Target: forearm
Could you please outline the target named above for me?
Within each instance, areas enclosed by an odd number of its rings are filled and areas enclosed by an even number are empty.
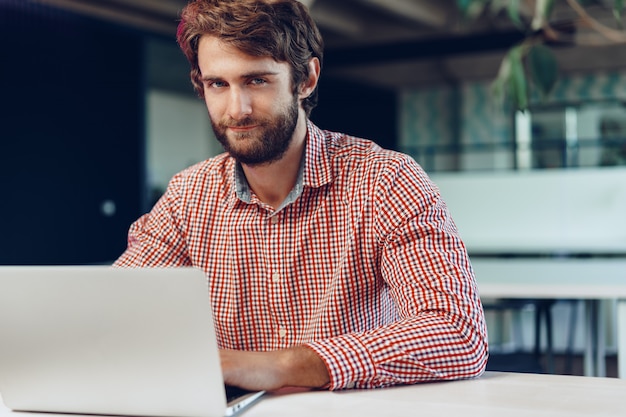
[[[402,384],[410,384],[430,381],[469,378],[480,375],[484,370],[487,358],[487,345],[486,334],[470,320],[449,316],[445,313],[432,311],[411,319],[401,321],[360,334],[348,334],[309,344],[327,364],[330,377],[329,389],[360,388],[371,388]]]
[[[252,390],[274,390],[285,387],[305,387],[318,388],[327,385],[329,381],[329,375],[324,362],[312,349],[304,346],[298,346],[287,349],[264,352],[258,352],[227,350],[220,351],[222,370],[226,383]]]

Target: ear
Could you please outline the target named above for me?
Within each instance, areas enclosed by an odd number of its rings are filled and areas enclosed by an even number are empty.
[[[304,99],[311,95],[315,89],[317,85],[320,75],[321,70],[320,66],[320,62],[318,58],[314,57],[315,58],[311,58],[308,64],[309,70],[308,78],[301,86],[299,94],[299,99]]]

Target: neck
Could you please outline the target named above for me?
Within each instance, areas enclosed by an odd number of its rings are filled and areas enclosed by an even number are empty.
[[[277,209],[294,187],[298,176],[301,161],[305,150],[306,140],[306,117],[301,113],[295,128],[290,146],[285,153],[279,160],[266,164],[252,166],[246,165],[242,165],[246,178],[250,187],[261,201]]]

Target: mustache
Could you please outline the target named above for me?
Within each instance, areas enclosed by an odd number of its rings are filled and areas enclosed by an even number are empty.
[[[237,120],[230,119],[226,120],[223,120],[220,124],[221,126],[228,127],[243,127],[251,125],[262,125],[263,121],[262,120],[258,120],[250,117],[246,117],[245,119]]]

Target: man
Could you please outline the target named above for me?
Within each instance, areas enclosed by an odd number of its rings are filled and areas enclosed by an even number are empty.
[[[176,175],[155,207],[130,227],[128,248],[115,264],[121,267],[194,265],[204,270],[208,279],[225,382],[246,388],[271,390],[289,386],[322,387],[330,389],[363,388],[472,377],[482,374],[487,360],[487,339],[482,309],[468,255],[438,191],[415,161],[405,155],[382,149],[372,142],[319,129],[307,119],[315,104],[322,61],[322,38],[304,6],[295,0],[195,0],[185,8],[176,38],[190,62],[192,83],[205,101],[215,134],[227,153],[197,164]]]

